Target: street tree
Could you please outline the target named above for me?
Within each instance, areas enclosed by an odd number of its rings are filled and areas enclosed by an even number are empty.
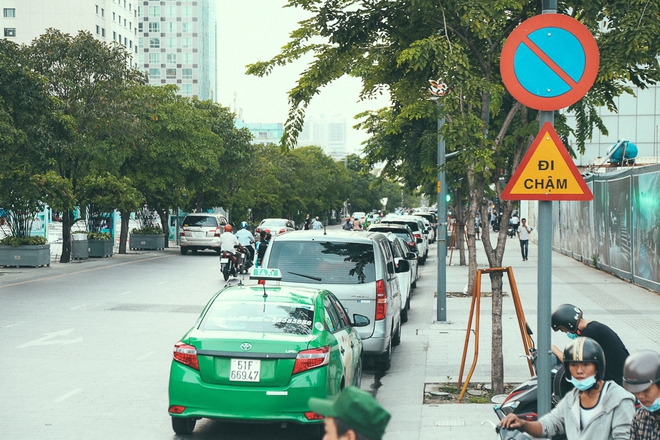
[[[312,15],[291,33],[291,39],[272,60],[251,64],[248,73],[267,76],[276,66],[285,65],[311,53],[315,59],[302,74],[289,94],[290,109],[282,142],[283,149],[294,148],[297,135],[302,129],[306,107],[321,88],[344,75],[359,77],[362,82],[361,98],[366,98],[385,91],[389,93],[392,107],[371,114],[367,125],[379,134],[382,142],[368,146],[368,153],[388,161],[388,169],[409,181],[415,168],[432,181],[437,159],[430,153],[436,120],[446,121],[441,130],[449,151],[458,151],[456,159],[466,178],[469,204],[467,220],[470,284],[474,282],[477,265],[474,232],[474,218],[478,210],[485,220],[490,199],[496,199],[503,214],[503,225],[508,221],[513,203],[498,199],[504,182],[511,176],[538,130],[538,112],[517,103],[504,88],[500,74],[500,53],[504,41],[522,21],[541,12],[541,1],[435,0],[368,1],[346,0],[290,0],[287,5],[306,9]],[[642,0],[585,2],[577,1],[558,1],[558,12],[575,17],[589,28],[597,40],[601,57],[600,69],[595,85],[584,98],[567,110],[576,114],[577,127],[567,127],[560,113],[556,118],[556,128],[564,138],[570,133],[576,137],[576,149],[581,152],[595,129],[608,132],[598,115],[598,105],[616,110],[616,97],[631,90],[631,84],[643,88],[656,82],[660,76],[658,61],[660,45],[659,4]],[[501,347],[502,273],[490,273],[493,300],[492,381],[494,393],[503,392],[503,363]],[[506,240],[506,227],[494,239],[484,227],[482,240],[490,268],[501,266]],[[429,79],[446,84],[447,93],[430,102]],[[397,140],[402,151],[393,152]],[[407,161],[421,161],[410,168]],[[417,130],[412,133],[405,132],[411,126]]]
[[[79,202],[78,192],[80,181],[90,173],[103,169],[104,165],[115,166],[123,162],[123,158],[115,148],[117,138],[127,132],[133,122],[132,118],[124,117],[128,112],[127,103],[121,98],[126,87],[146,81],[144,75],[130,66],[131,56],[122,45],[114,42],[109,45],[94,38],[89,32],[81,31],[74,37],[54,29],[50,29],[24,48],[28,67],[45,78],[48,92],[57,102],[53,110],[57,117],[68,122],[73,128],[71,136],[53,140],[45,153],[45,160],[60,177],[68,181],[73,192],[75,201]],[[72,209],[65,209],[63,217],[63,245],[60,263],[70,262],[71,253],[70,232],[74,221]]]

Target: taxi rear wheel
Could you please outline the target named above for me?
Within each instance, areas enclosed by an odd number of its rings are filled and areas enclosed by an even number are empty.
[[[175,433],[182,435],[187,435],[192,434],[196,424],[196,419],[190,418],[172,417],[172,427]]]

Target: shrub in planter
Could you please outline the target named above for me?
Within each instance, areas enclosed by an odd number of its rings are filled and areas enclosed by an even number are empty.
[[[0,241],[0,245],[5,245],[9,246],[16,247],[23,245],[44,245],[48,242],[44,237],[38,236],[16,237],[18,236],[8,236],[1,240]]]

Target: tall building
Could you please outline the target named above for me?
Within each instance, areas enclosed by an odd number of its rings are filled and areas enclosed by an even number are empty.
[[[114,40],[125,46],[135,59],[138,53],[137,40],[137,19],[136,0],[1,0],[2,13],[0,24],[3,37],[19,44],[27,44],[44,33],[49,28],[54,28],[68,34],[75,35],[81,30],[89,31],[96,39],[109,43]]]
[[[283,123],[247,123],[241,119],[236,118],[234,121],[235,128],[247,128],[253,136],[252,144],[260,144],[264,145],[269,144],[278,144],[283,134],[284,128]]]
[[[341,160],[346,157],[349,153],[347,149],[347,134],[346,119],[341,115],[332,115],[330,116],[322,115],[318,117],[306,118],[303,129],[298,138],[298,146],[316,145],[321,147],[326,154],[336,160]]]
[[[217,100],[217,8],[215,0],[173,0],[157,1],[141,0],[137,9],[138,23],[138,64],[148,75],[150,85],[174,84],[178,86],[183,96],[195,96],[202,100]]]

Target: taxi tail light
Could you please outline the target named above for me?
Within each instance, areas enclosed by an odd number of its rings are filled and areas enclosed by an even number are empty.
[[[171,405],[168,411],[168,412],[174,414],[180,414],[184,412],[186,408],[185,406],[175,405]]]
[[[387,295],[385,285],[385,281],[381,279],[376,281],[376,313],[375,320],[381,320],[385,319],[387,311]]]
[[[292,375],[302,372],[329,364],[330,353],[330,349],[329,345],[324,347],[300,351],[297,355]]]
[[[323,420],[324,418],[324,416],[314,412],[310,411],[311,412],[305,412],[304,414],[307,420]]]
[[[183,364],[189,367],[199,371],[199,367],[196,349],[194,346],[189,345],[182,342],[179,342],[174,345],[173,358],[174,360]]]

